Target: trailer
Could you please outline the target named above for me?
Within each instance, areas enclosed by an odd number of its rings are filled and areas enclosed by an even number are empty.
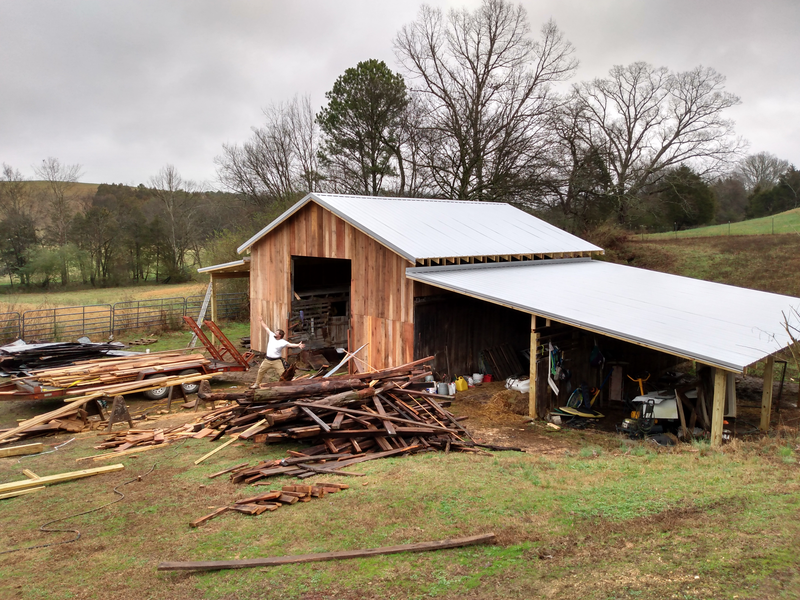
[[[248,351],[242,355],[212,320],[205,320],[204,324],[220,342],[220,347],[215,347],[191,317],[183,316],[184,320],[204,346],[211,358],[207,360],[185,361],[174,365],[168,364],[139,369],[133,381],[141,381],[143,389],[149,387],[147,379],[172,375],[213,374],[225,372],[243,372],[249,370],[254,353]],[[71,385],[67,387],[60,387],[44,384],[33,377],[20,377],[0,384],[0,401],[33,401],[65,398],[77,392],[87,393],[100,390],[104,386],[93,383],[86,385]],[[147,399],[156,400],[166,397],[169,393],[169,386],[145,390],[143,394]],[[196,393],[199,388],[199,381],[181,384],[185,394]],[[132,362],[149,354],[138,353],[127,357],[118,357],[112,360],[123,360],[128,357]]]

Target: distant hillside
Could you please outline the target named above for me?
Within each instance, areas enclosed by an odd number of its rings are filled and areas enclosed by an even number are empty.
[[[769,235],[739,235],[656,240],[632,236],[614,247],[607,249],[607,259],[624,264],[669,273],[770,292],[800,297],[800,233]],[[653,293],[669,294],[671,290],[652,290]]]
[[[721,236],[761,235],[794,233],[800,235],[800,207],[779,214],[735,223],[718,225],[665,233],[647,234],[642,237],[646,240],[674,239],[700,237]]]
[[[73,185],[73,190],[84,195],[95,196],[99,184],[93,183],[86,183],[78,182]],[[36,191],[40,189],[45,188],[48,184],[44,181],[28,181],[29,185]]]

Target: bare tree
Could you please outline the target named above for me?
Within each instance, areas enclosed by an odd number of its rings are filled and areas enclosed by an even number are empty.
[[[765,191],[777,185],[781,178],[790,168],[789,162],[767,152],[761,152],[744,157],[739,163],[736,171],[743,181],[749,194],[757,189]]]
[[[658,182],[669,169],[687,163],[700,175],[709,175],[736,156],[744,144],[734,137],[733,122],[723,118],[724,110],[738,104],[740,98],[724,90],[725,78],[713,69],[701,67],[683,73],[674,73],[663,67],[654,67],[642,61],[630,65],[612,67],[608,78],[580,84],[574,87],[574,95],[583,106],[587,120],[586,131],[593,139],[602,141],[605,161],[613,178],[612,194],[616,203],[617,217],[620,223],[626,223],[629,209],[643,190]]]
[[[20,214],[28,212],[31,199],[29,182],[25,178],[20,171],[7,164],[3,163],[0,175],[0,215],[5,216]]]
[[[180,277],[185,264],[187,251],[191,245],[197,215],[202,195],[197,185],[192,181],[184,180],[173,165],[165,165],[157,174],[150,178],[150,184],[153,195],[161,206],[166,221],[165,226],[170,250],[168,275],[173,278]]]
[[[551,108],[551,84],[569,78],[578,64],[572,57],[573,49],[552,20],[543,26],[538,40],[532,39],[526,13],[522,7],[500,0],[485,0],[476,11],[452,10],[446,16],[439,10],[424,5],[416,21],[402,28],[395,41],[395,53],[408,74],[425,115],[426,145],[418,157],[418,167],[428,171],[432,182],[432,193],[460,199],[512,199],[526,190],[531,174],[539,168],[547,145],[544,129]]]
[[[541,193],[532,197],[528,204],[535,209],[548,211],[561,227],[581,233],[606,217],[608,192],[611,182],[605,163],[601,142],[592,138],[592,131],[586,128],[587,121],[584,106],[574,101],[563,103],[552,115],[550,125],[554,137],[548,152],[548,170],[543,179]]]
[[[8,275],[12,286],[15,275],[23,285],[30,283],[30,273],[27,268],[30,250],[39,242],[32,211],[32,202],[30,185],[20,171],[4,163],[0,175],[0,265]]]
[[[57,158],[47,157],[38,167],[34,167],[35,175],[46,183],[45,194],[49,220],[46,230],[48,241],[62,250],[58,253],[61,259],[61,284],[66,286],[69,282],[69,268],[66,247],[69,241],[69,236],[72,220],[79,207],[77,205],[81,199],[75,185],[82,174],[82,166],[78,164],[69,165],[63,164]]]
[[[288,104],[273,105],[263,110],[266,121],[263,127],[253,129],[253,136],[242,145],[223,144],[223,154],[215,159],[218,178],[224,187],[241,195],[249,202],[261,208],[266,208],[275,203],[282,203],[294,198],[300,193],[315,190],[319,183],[318,151],[319,135],[309,98],[305,97],[301,99],[295,98]]]

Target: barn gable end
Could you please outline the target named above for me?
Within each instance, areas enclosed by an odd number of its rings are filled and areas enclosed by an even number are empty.
[[[266,334],[260,326],[261,317],[272,328],[288,329],[292,295],[292,256],[350,260],[351,265],[350,310],[351,350],[369,344],[359,356],[365,358],[371,367],[378,369],[411,362],[413,350],[413,282],[405,278],[405,269],[413,264],[313,201],[306,204],[251,246],[251,343],[253,348],[263,352],[266,346]]]

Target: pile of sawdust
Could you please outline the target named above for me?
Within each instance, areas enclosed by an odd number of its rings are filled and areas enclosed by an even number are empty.
[[[512,390],[504,389],[494,394],[480,411],[487,416],[493,416],[507,414],[527,415],[529,407],[528,404],[528,395]]]

